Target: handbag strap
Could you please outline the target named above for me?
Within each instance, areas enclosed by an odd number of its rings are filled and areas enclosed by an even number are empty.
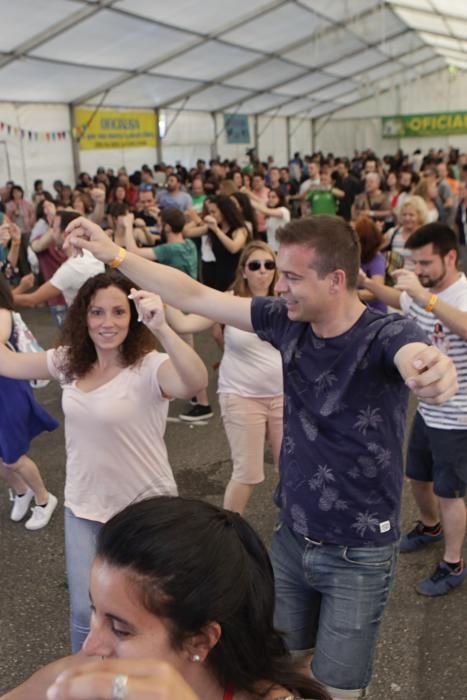
[[[15,352],[19,352],[17,345],[17,335],[15,327],[15,317],[14,312],[10,311],[11,321],[11,330],[10,335],[7,341],[7,346]]]

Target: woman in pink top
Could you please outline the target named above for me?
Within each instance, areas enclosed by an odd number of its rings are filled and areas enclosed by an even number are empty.
[[[18,265],[20,270],[20,274],[24,275],[30,272],[30,268],[27,256],[27,247],[31,231],[35,221],[35,209],[32,203],[24,198],[24,191],[22,187],[14,184],[11,190],[10,199],[5,206],[5,211],[11,222],[17,225],[21,232],[21,245]]]
[[[18,185],[14,185],[11,190],[10,198],[5,207],[6,212],[10,219],[12,221],[18,225],[22,233],[27,234],[31,232],[35,219],[35,212],[34,205],[29,201],[24,198],[24,191],[22,187]]]
[[[169,462],[164,440],[169,397],[188,398],[207,385],[207,371],[199,357],[166,323],[160,298],[153,294],[132,289],[129,281],[114,274],[102,273],[88,280],[81,288],[69,310],[62,333],[62,347],[47,352],[18,355],[0,347],[0,374],[17,379],[56,378],[63,387],[62,403],[64,414],[67,459],[65,493],[65,547],[70,601],[72,650],[79,651],[89,631],[88,577],[95,548],[95,538],[103,523],[130,503],[154,495],[178,493]],[[164,347],[166,354],[155,351],[156,340]]]

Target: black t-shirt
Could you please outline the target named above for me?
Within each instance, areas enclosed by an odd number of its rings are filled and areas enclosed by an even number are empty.
[[[143,219],[147,227],[156,227],[158,224],[156,219],[154,216],[147,214],[143,210],[135,213],[135,218],[138,218]]]
[[[412,321],[396,314],[386,315],[367,309],[346,333],[332,338],[322,338],[315,335],[309,323],[290,320],[281,299],[257,297],[252,300],[252,324],[258,336],[278,349],[282,354],[284,379],[284,429],[280,460],[280,478],[275,497],[283,518],[291,529],[310,538],[340,545],[355,546],[384,545],[396,541],[400,535],[399,515],[403,474],[402,446],[408,397],[408,389],[394,363],[394,358],[399,349],[409,343],[426,341],[426,334]]]
[[[344,191],[345,195],[344,197],[338,200],[338,205],[337,214],[347,221],[351,221],[351,210],[355,197],[362,191],[362,185],[356,178],[349,174],[346,178],[336,178],[336,187]]]

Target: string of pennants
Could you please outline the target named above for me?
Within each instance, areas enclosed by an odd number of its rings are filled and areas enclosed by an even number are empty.
[[[12,135],[17,138],[26,139],[29,141],[37,141],[42,142],[49,141],[60,141],[70,137],[74,139],[79,140],[85,134],[85,128],[80,126],[72,129],[57,131],[50,131],[44,132],[25,129],[13,126],[2,121],[0,121],[0,135],[5,132],[9,135]]]

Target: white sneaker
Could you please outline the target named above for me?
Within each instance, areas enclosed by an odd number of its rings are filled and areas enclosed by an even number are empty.
[[[31,530],[37,530],[46,526],[50,520],[58,502],[57,498],[49,492],[47,505],[43,507],[37,505],[31,508],[33,514],[25,524],[26,529]]]
[[[35,380],[30,380],[30,384],[34,389],[38,389],[47,387],[50,383],[50,379],[33,379]]]
[[[20,496],[16,494],[10,489],[10,499],[13,503],[13,506],[10,515],[11,520],[18,522],[22,520],[26,514],[29,509],[30,503],[32,499],[34,494],[32,490],[28,488],[25,494]]]

